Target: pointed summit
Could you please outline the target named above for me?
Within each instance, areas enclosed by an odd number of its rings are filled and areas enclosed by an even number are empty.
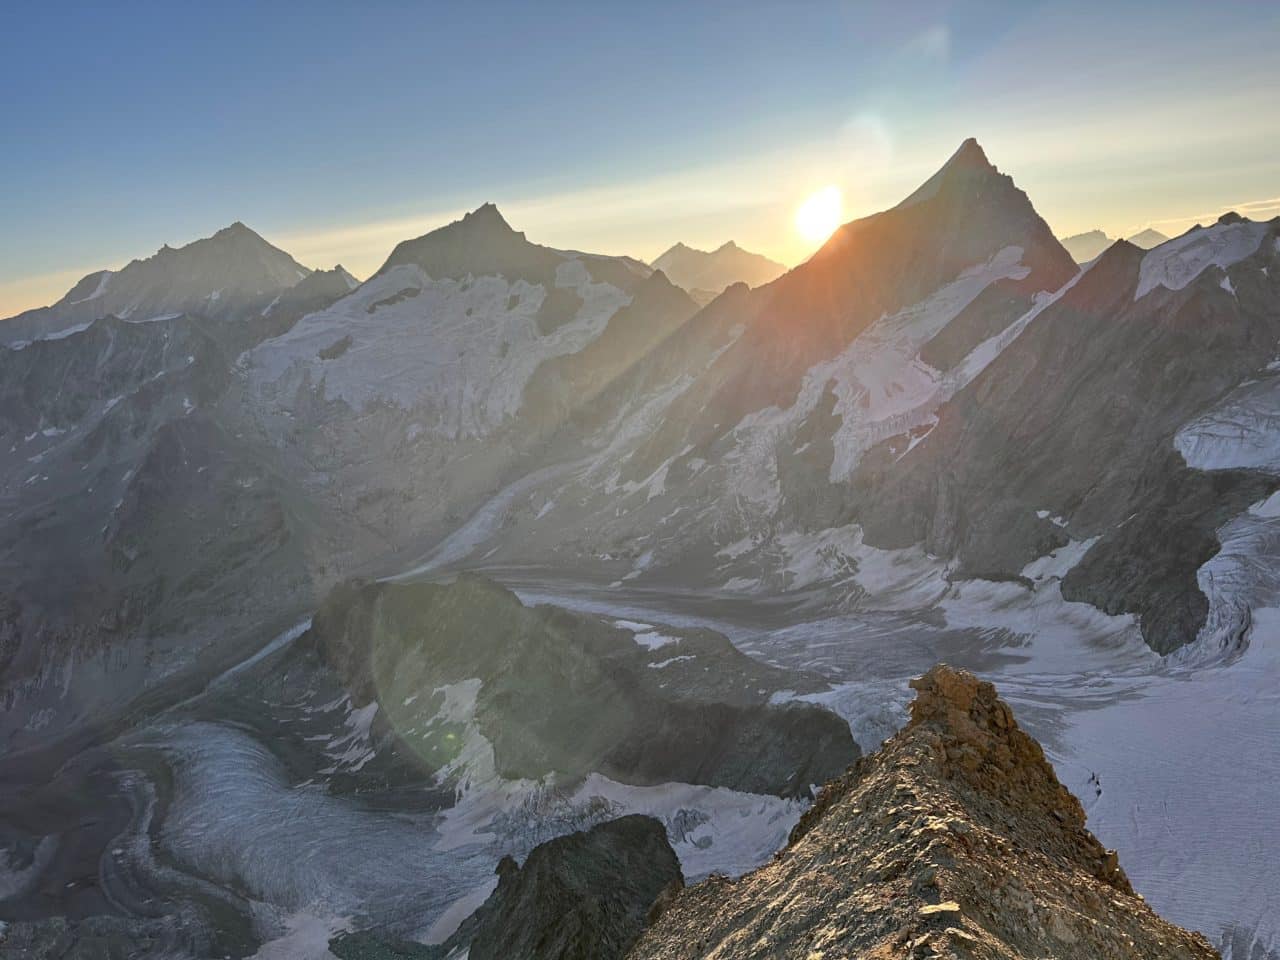
[[[971,137],[965,140],[942,167],[909,196],[898,204],[898,208],[909,207],[932,199],[940,193],[944,186],[1000,176],[999,171],[988,159],[985,152],[976,139]]]
[[[512,279],[521,277],[531,282],[542,282],[552,276],[561,258],[555,251],[529,242],[524,233],[514,230],[493,203],[486,202],[461,218],[419,237],[401,242],[375,276],[381,275],[398,266],[415,265],[433,279],[460,279],[470,276],[502,275]]]
[[[236,220],[227,226],[217,231],[213,236],[215,238],[229,236],[258,236],[258,234],[245,225],[242,221]]]
[[[497,229],[514,232],[495,204],[491,202],[485,202],[479,207],[464,216],[461,223],[470,225],[474,228]]]
[[[1169,240],[1168,236],[1158,231],[1151,228],[1147,228],[1127,238],[1130,242],[1144,250],[1153,248]]]
[[[993,169],[982,147],[974,136],[965,139],[949,161],[946,166],[961,165],[981,166]]]

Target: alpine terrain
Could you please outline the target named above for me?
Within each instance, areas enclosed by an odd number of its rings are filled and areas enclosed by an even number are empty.
[[[1280,834],[1271,824],[1280,777],[1280,225],[1229,213],[1179,234],[1064,246],[1014,179],[971,138],[900,204],[845,224],[791,271],[730,244],[706,254],[678,244],[654,262],[541,245],[490,204],[394,246],[368,278],[305,267],[242,224],[80,281],[57,303],[0,321],[0,955],[20,957],[509,957],[1146,957],[1280,960]]]

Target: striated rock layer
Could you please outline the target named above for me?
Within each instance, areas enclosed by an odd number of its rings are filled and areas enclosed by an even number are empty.
[[[911,684],[918,692],[907,727],[826,787],[773,862],[737,881],[717,876],[683,892],[630,953],[633,960],[801,958],[805,959],[954,957],[993,958],[1204,958],[1218,956],[1205,939],[1164,922],[1135,894],[1113,851],[1105,850],[1087,828],[1081,803],[1060,783],[1037,742],[1021,731],[991,684],[941,664]]]

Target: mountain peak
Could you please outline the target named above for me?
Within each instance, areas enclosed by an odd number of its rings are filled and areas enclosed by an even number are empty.
[[[464,216],[461,222],[470,224],[474,226],[480,226],[503,229],[510,232],[514,232],[495,204],[491,202],[486,202]]]
[[[932,199],[948,184],[966,182],[999,176],[999,171],[989,160],[982,147],[974,137],[966,139],[944,164],[914,192],[899,204],[898,208],[908,207]]]
[[[1130,242],[1145,250],[1158,246],[1171,239],[1166,235],[1149,227],[1127,238]]]
[[[493,202],[486,202],[462,217],[416,238],[403,241],[397,245],[376,276],[398,265],[416,264],[434,279],[461,278],[470,275],[503,275],[509,278],[522,277],[530,282],[542,282],[552,275],[563,255],[544,247],[529,242],[523,232],[514,230]]]
[[[212,235],[211,239],[253,239],[262,241],[263,239],[258,233],[250,228],[240,220],[236,220],[227,226],[220,229]]]
[[[945,166],[959,165],[984,167],[993,170],[995,169],[988,159],[983,149],[976,138],[970,137],[964,140]]]
[[[757,286],[771,281],[786,272],[786,267],[763,256],[743,249],[730,239],[711,252],[691,247],[679,241],[651,263],[654,268],[662,270],[673,283],[688,291],[702,291],[717,294],[736,282],[745,282],[751,286]]]

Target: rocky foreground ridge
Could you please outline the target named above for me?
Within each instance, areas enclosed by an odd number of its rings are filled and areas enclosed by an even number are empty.
[[[1162,920],[1133,889],[1114,852],[1105,849],[1086,827],[1082,804],[1058,781],[1039,744],[1022,731],[990,682],[940,664],[911,684],[918,692],[907,727],[825,787],[771,863],[737,880],[718,875],[683,888],[679,867],[657,820],[630,816],[542,844],[519,867],[508,858],[498,865],[498,888],[444,945],[387,942],[367,933],[341,937],[330,946],[344,960],[556,960],[591,957],[636,960],[924,960],[928,959],[1181,960],[1219,957],[1207,940]]]
[[[716,876],[683,892],[629,954],[635,960],[768,958],[1002,958],[1205,958],[1219,955],[1202,936],[1185,931],[1159,918],[1133,890],[1113,851],[1106,851],[1086,827],[1083,806],[1057,779],[1038,742],[1023,732],[991,684],[941,664],[911,683],[918,692],[907,727],[826,787],[773,862],[736,881]]]

